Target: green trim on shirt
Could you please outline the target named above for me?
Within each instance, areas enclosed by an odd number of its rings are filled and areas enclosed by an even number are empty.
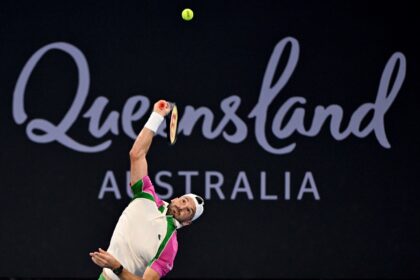
[[[135,184],[131,186],[132,191],[134,195],[135,196],[143,191],[143,180],[141,179],[139,180],[135,183]]]
[[[165,237],[160,245],[156,255],[155,256],[148,264],[149,268],[153,263],[154,261],[158,259],[166,246],[172,235],[175,232],[176,228],[174,221],[172,216],[168,216],[166,217],[167,221],[167,231]]]
[[[156,203],[154,197],[150,194],[146,192],[141,192],[136,194],[135,194],[133,198],[133,200],[137,198],[143,198],[148,199]]]

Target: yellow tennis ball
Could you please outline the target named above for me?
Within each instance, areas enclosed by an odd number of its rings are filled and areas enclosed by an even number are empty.
[[[192,10],[188,8],[187,8],[183,10],[182,13],[182,17],[185,21],[189,21],[193,18],[194,14]]]

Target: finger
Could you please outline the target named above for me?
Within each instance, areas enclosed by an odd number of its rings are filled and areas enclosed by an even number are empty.
[[[99,250],[100,254],[105,255],[109,255],[109,253],[101,248],[99,248]]]
[[[90,255],[100,254],[99,253],[98,251],[93,251],[95,252],[90,252]]]
[[[91,258],[93,262],[97,265],[101,267],[105,267],[104,266],[101,261],[96,258],[97,257],[93,257]]]
[[[97,258],[94,258],[95,263],[101,267],[102,267],[104,268],[109,267],[105,261],[104,263],[104,261]]]
[[[94,257],[95,259],[105,264],[107,263],[107,262],[106,258],[105,258],[99,254],[95,254]]]
[[[115,258],[111,255],[108,253],[104,254],[106,253],[100,253],[99,255],[102,261],[104,261],[106,266],[110,266],[115,262]]]
[[[96,253],[95,256],[101,259],[106,260],[106,254],[102,253]]]
[[[106,260],[108,259],[110,255],[108,254],[110,253],[104,252],[98,252],[97,255]]]

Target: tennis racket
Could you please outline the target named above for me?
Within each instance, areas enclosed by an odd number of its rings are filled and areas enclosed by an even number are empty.
[[[167,137],[170,145],[174,145],[177,139],[178,125],[178,119],[179,115],[178,113],[178,109],[175,103],[171,102],[168,102],[171,111],[170,112],[167,119],[168,135]]]

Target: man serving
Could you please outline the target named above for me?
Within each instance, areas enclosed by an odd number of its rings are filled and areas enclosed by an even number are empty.
[[[178,247],[177,238],[177,229],[189,225],[204,212],[204,201],[201,197],[194,194],[189,194],[172,199],[169,204],[159,198],[149,177],[146,156],[155,134],[165,117],[171,110],[170,104],[163,99],[154,104],[154,109],[146,124],[137,137],[130,152],[130,183],[134,198],[122,213],[115,228],[107,251],[100,249],[90,254],[92,261],[103,269],[100,280],[121,280],[141,279],[152,280],[159,279],[168,273],[172,268]]]

